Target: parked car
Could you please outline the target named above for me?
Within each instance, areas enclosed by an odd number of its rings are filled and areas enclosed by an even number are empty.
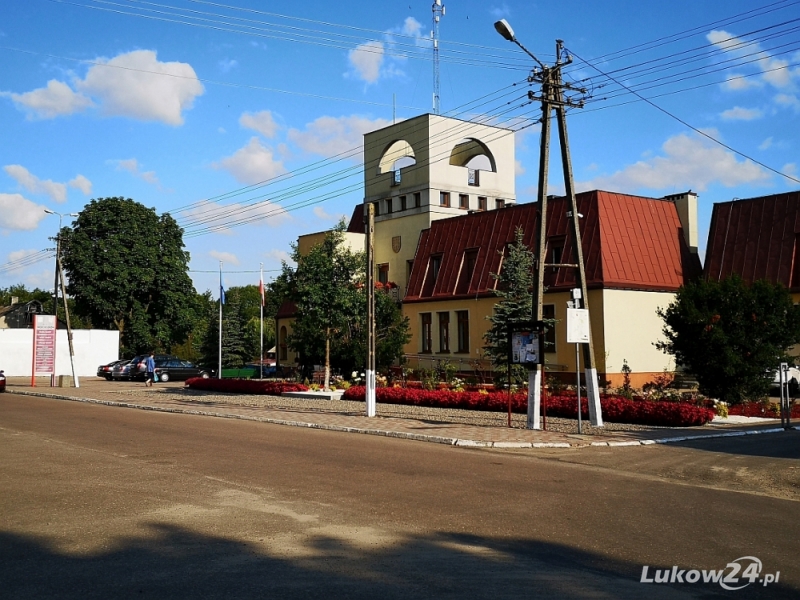
[[[133,359],[128,359],[121,361],[112,368],[112,380],[117,381],[126,380],[130,380],[130,369],[133,364],[139,365],[138,364],[142,357],[136,357]]]
[[[195,377],[209,378],[212,374],[208,371],[188,361],[174,358],[168,359],[156,359],[156,364],[155,371],[160,381],[165,382],[173,380],[184,380]]]
[[[6,390],[6,378],[3,370],[0,370],[0,392],[5,392]]]
[[[146,376],[146,369],[143,363],[148,355],[143,355],[135,358],[137,366],[131,370],[129,377],[133,380],[144,380]],[[180,360],[177,356],[165,354],[155,354],[153,357],[157,367],[160,362],[172,360]]]
[[[99,365],[97,372],[97,376],[102,377],[109,381],[112,380],[112,376],[113,370],[115,366],[121,363],[126,363],[130,361],[127,359],[123,359],[117,360],[104,365]]]

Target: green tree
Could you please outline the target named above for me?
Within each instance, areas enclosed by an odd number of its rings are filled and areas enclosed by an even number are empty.
[[[748,285],[738,276],[732,276],[718,282],[700,280],[681,287],[674,301],[665,309],[659,309],[658,314],[664,321],[663,331],[666,341],[655,344],[658,348],[674,357],[677,364],[682,366],[697,377],[701,393],[733,403],[764,397],[768,391],[771,378],[767,371],[777,368],[790,346],[800,342],[800,309],[794,305],[787,288],[761,280]]]
[[[364,279],[365,257],[363,252],[352,252],[344,246],[344,223],[342,222],[333,230],[328,232],[321,243],[311,248],[307,254],[302,256],[297,245],[293,246],[293,259],[297,266],[295,270],[284,263],[283,273],[288,285],[289,293],[297,308],[296,318],[287,345],[299,355],[304,374],[308,375],[315,364],[323,364],[325,368],[325,388],[329,388],[332,342],[340,345],[344,339],[353,340],[351,316],[360,312],[359,305],[365,302],[365,295],[358,292],[358,286],[363,286]]]
[[[227,369],[239,369],[253,356],[248,349],[242,325],[242,310],[238,294],[230,296],[226,290],[226,302],[223,306],[222,317],[222,368]],[[208,311],[208,324],[203,341],[201,352],[203,365],[215,369],[217,368],[219,359],[219,321],[218,304],[214,302],[214,308]]]
[[[499,274],[492,274],[498,283],[494,292],[500,299],[495,306],[493,314],[487,318],[492,323],[484,336],[484,352],[491,360],[496,381],[503,383],[508,382],[508,338],[511,326],[518,323],[532,321],[532,297],[534,256],[523,240],[524,233],[521,227],[516,229],[514,242],[509,245]],[[515,385],[527,383],[527,369],[521,365],[512,365],[511,382]]]
[[[184,250],[183,231],[169,214],[161,215],[130,199],[115,197],[92,200],[83,210],[70,228],[66,227],[61,230],[64,268],[69,281],[68,292],[75,300],[75,313],[98,328],[115,328],[120,332],[122,352],[128,355],[156,348],[168,350],[185,340],[192,327],[196,293],[188,273],[189,254]]]
[[[341,223],[332,231],[327,233],[322,243],[314,247],[305,255],[301,255],[295,245],[293,259],[298,267],[294,269],[284,263],[282,275],[272,282],[267,304],[277,311],[280,296],[287,297],[295,303],[297,310],[292,332],[286,344],[299,354],[304,373],[308,375],[315,364],[326,364],[326,387],[329,383],[329,375],[331,366],[345,374],[365,366],[367,351],[366,316],[367,303],[365,281],[366,258],[364,252],[353,252],[343,245],[345,224]],[[386,369],[402,355],[404,346],[410,338],[408,319],[403,316],[399,306],[388,293],[376,291],[376,368]]]
[[[53,296],[51,292],[37,288],[29,291],[24,284],[16,284],[5,288],[0,288],[0,306],[10,306],[12,298],[16,297],[19,303],[24,304],[33,300],[36,300],[42,303],[45,314],[50,314],[52,310],[53,300]],[[86,329],[90,328],[90,323],[75,313],[75,303],[73,298],[68,298],[67,302],[70,314],[70,322],[72,329]],[[58,314],[58,318],[62,323],[66,321],[66,317],[63,302],[63,298],[59,289]]]

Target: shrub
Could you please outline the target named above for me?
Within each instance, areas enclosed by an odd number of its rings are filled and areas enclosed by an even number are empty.
[[[780,419],[780,410],[779,405],[768,402],[746,402],[736,405],[730,406],[728,410],[729,415],[769,418]],[[791,418],[796,419],[800,419],[800,404],[794,404],[791,408]]]
[[[659,426],[682,427],[704,425],[714,418],[715,412],[708,408],[687,403],[634,400],[611,395],[600,398],[604,421]],[[491,392],[487,393],[399,388],[378,388],[376,392],[376,401],[385,403],[495,411],[507,411],[509,397],[507,392]],[[547,414],[554,417],[577,418],[577,404],[575,395],[561,395],[547,397]],[[527,410],[527,393],[511,393],[512,412],[525,414]],[[365,400],[365,387],[355,385],[345,392],[343,399],[361,401]],[[588,418],[589,414],[587,398],[581,398],[581,415]]]
[[[214,379],[192,378],[186,381],[186,386],[193,389],[221,392],[250,394],[271,395],[280,396],[282,392],[297,391],[306,391],[309,389],[306,385],[290,382],[280,382],[238,379]]]

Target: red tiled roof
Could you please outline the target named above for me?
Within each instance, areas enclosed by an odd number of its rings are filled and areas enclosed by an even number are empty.
[[[617,288],[660,291],[675,291],[689,279],[700,274],[699,259],[688,251],[675,205],[672,201],[598,191],[577,194],[578,209],[581,214],[582,242],[588,288]],[[538,215],[537,205],[532,203],[513,206],[502,209],[436,221],[421,234],[405,301],[409,302],[491,295],[494,283],[491,273],[497,273],[500,266],[500,254],[507,243],[513,242],[515,228],[523,227],[525,243],[532,249]],[[566,215],[568,205],[565,198],[552,198],[548,203],[547,237],[550,248],[557,239],[565,240],[561,263],[577,263],[572,249],[571,220]],[[548,269],[544,283],[550,291],[566,290],[576,286],[575,268]],[[469,286],[457,286],[466,251],[477,249],[475,271]],[[433,257],[441,255],[440,274],[434,284],[426,273]]]
[[[749,199],[716,204],[713,208],[706,255],[704,275],[708,280],[720,280],[732,274],[737,274],[750,283],[756,280],[765,279],[773,283],[780,283],[791,289],[800,290],[800,262],[796,253],[800,250],[797,243],[800,236],[800,191],[796,191]]]
[[[276,319],[289,318],[293,318],[297,311],[296,305],[293,301],[289,300],[284,300],[280,306],[275,316]]]
[[[355,205],[351,218],[348,225],[347,232],[352,233],[366,233],[364,218],[364,205],[361,203]]]

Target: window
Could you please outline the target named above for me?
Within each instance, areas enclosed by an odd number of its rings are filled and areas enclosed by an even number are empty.
[[[462,209],[467,210],[469,207],[469,195],[465,194],[460,194],[459,197],[459,208]]]
[[[549,249],[549,257],[548,264],[560,264],[563,259],[564,249],[566,240],[565,236],[557,236],[548,241]]]
[[[431,314],[432,313],[422,313],[421,316],[422,331],[421,346],[421,352],[426,353],[430,353],[432,349]]]
[[[421,205],[421,194],[420,192],[416,192],[413,196],[414,202],[414,208],[419,208]]]
[[[374,209],[374,214],[375,216],[379,216],[380,214],[380,203],[377,201],[373,203]]]
[[[437,280],[439,271],[441,266],[442,259],[441,255],[431,256],[430,263],[431,279],[434,283]]]
[[[450,193],[448,192],[440,192],[440,206],[445,207],[450,207]]]
[[[481,211],[485,211],[487,210],[488,200],[487,202],[487,197],[480,196],[479,198],[478,196],[478,210]]]
[[[505,200],[503,199],[496,199],[495,204],[496,202],[496,207],[497,209],[501,209],[504,208],[505,204]]]
[[[468,185],[473,186],[479,186],[480,184],[479,169],[468,169]]]
[[[449,312],[439,312],[438,314],[439,332],[439,352],[446,353],[450,353],[449,344]]]
[[[400,210],[404,212],[407,208],[407,198],[404,194],[399,197],[400,199]]]
[[[402,176],[401,175],[401,169],[397,169],[392,172],[392,186],[396,186],[400,185]]]
[[[385,285],[389,280],[389,263],[385,263],[378,265],[378,282]]]
[[[459,278],[457,290],[457,294],[464,294],[468,293],[477,262],[478,250],[476,249],[465,250],[462,262],[462,266]]]
[[[457,353],[469,353],[469,318],[468,311],[456,311],[457,319],[457,333],[458,337],[457,344],[458,342]]]
[[[545,331],[544,340],[545,352],[556,352],[556,326],[554,322],[555,318],[555,305],[551,304],[547,305],[543,305],[543,319],[545,322]],[[552,322],[548,324],[548,320]]]
[[[388,198],[385,200],[386,210],[386,214],[391,214],[393,211],[393,202],[392,198]]]
[[[280,342],[279,349],[279,357],[282,362],[288,360],[287,341],[287,330],[285,326],[280,327],[279,342]]]

